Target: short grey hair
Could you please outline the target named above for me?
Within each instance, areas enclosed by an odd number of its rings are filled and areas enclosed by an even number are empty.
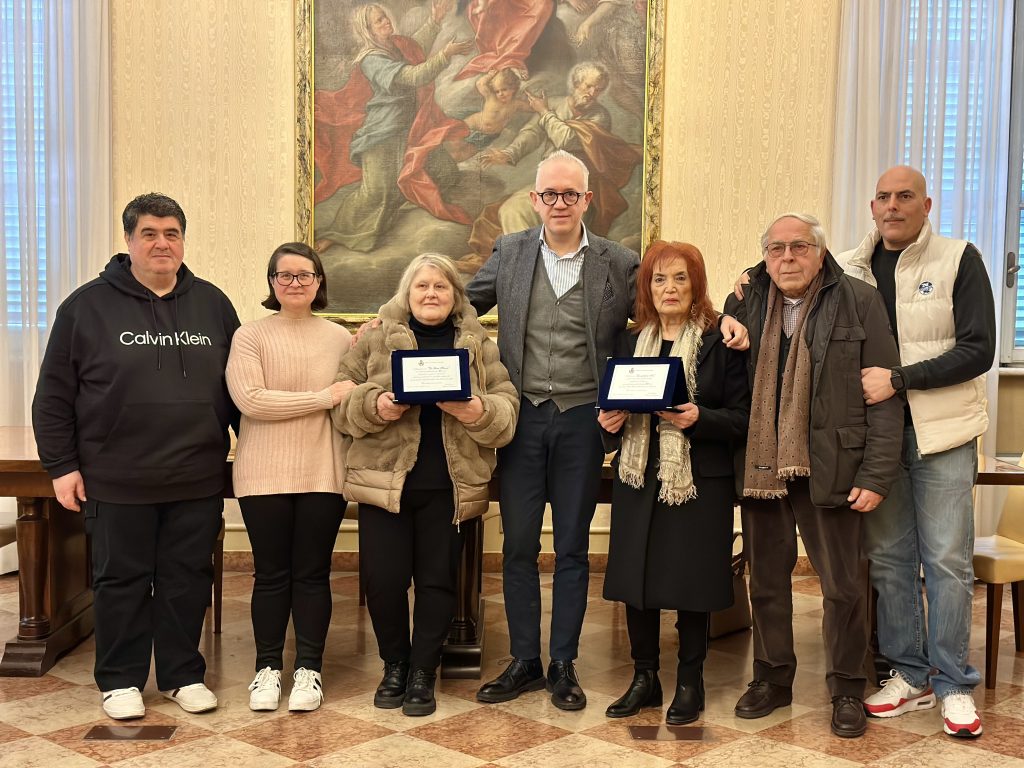
[[[577,165],[582,172],[584,189],[579,191],[584,193],[589,191],[589,170],[584,162],[577,156],[565,150],[556,150],[541,160],[538,164],[535,179],[534,189],[539,191],[540,183],[540,177],[542,170],[547,164],[558,161]]]
[[[827,248],[825,231],[819,220],[814,216],[809,214],[798,212],[787,212],[776,216],[765,229],[760,239],[761,250],[764,251],[768,244],[768,235],[773,226],[781,220],[787,218],[793,218],[806,224],[810,227],[811,233],[819,252]]]
[[[463,281],[452,260],[447,256],[439,253],[427,252],[413,258],[402,275],[394,298],[407,313],[411,312],[409,300],[409,294],[414,280],[419,271],[426,267],[432,267],[438,270],[452,286],[454,303],[451,315],[459,317],[463,314],[468,303]]]

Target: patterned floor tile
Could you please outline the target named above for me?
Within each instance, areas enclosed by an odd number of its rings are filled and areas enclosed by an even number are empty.
[[[210,731],[193,725],[181,722],[161,714],[151,712],[143,719],[119,724],[128,727],[139,725],[174,725],[176,729],[171,739],[167,740],[124,741],[88,740],[83,738],[93,725],[111,725],[112,721],[106,718],[45,734],[47,740],[99,762],[107,764],[138,757],[212,736]]]
[[[368,766],[375,768],[435,768],[439,766],[446,768],[475,768],[482,764],[479,759],[403,733],[399,733],[373,740],[347,749],[342,752],[321,756],[309,762],[310,768],[364,768]]]
[[[955,766],[959,768],[1024,768],[1024,761],[983,749],[985,736],[973,741],[956,739],[940,734],[920,740],[870,764],[879,768],[922,768],[922,766]]]
[[[662,741],[652,740],[634,740],[627,726],[634,725],[664,725],[664,712],[660,709],[645,709],[637,716],[620,720],[606,720],[605,724],[586,730],[584,735],[613,743],[631,749],[637,750],[678,763],[686,762],[697,755],[722,746],[737,739],[747,738],[746,734],[728,728],[717,726],[705,726],[700,721],[687,728],[700,728],[703,737],[699,740]]]
[[[533,721],[492,707],[482,707],[470,712],[410,730],[405,732],[418,738],[485,760],[500,762],[500,758],[523,751],[568,735],[569,731]]]
[[[323,708],[316,712],[297,714],[287,717],[281,717],[265,723],[227,732],[231,738],[247,743],[269,752],[274,752],[292,759],[305,761],[393,733],[390,729],[345,715],[331,709]]]
[[[37,736],[18,740],[0,744],[0,764],[6,768],[67,768],[92,768],[104,764]]]
[[[687,761],[687,765],[697,768],[733,768],[737,766],[755,766],[759,768],[824,768],[828,765],[832,768],[853,768],[862,764],[803,748],[756,736],[736,740],[698,755]]]
[[[579,734],[572,735],[494,761],[504,768],[669,768],[673,762],[659,757]]]
[[[41,678],[6,678],[0,679],[0,703],[12,702],[18,700],[75,687],[70,683],[53,676],[45,676]]]
[[[869,719],[867,732],[862,737],[853,739],[836,737],[830,730],[831,708],[811,712],[758,732],[761,737],[857,762],[867,763],[885,756],[924,737],[908,732],[877,726],[877,719]]]
[[[237,766],[247,768],[295,768],[295,761],[285,756],[221,735],[217,735],[117,763],[116,768],[193,768],[210,768],[224,766]]]

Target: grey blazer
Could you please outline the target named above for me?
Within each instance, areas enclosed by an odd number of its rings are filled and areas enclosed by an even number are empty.
[[[528,230],[501,236],[496,240],[491,256],[467,287],[467,296],[480,316],[497,306],[499,321],[498,344],[501,358],[517,391],[522,394],[522,370],[531,288],[535,269],[540,258],[540,226]],[[635,285],[639,262],[637,254],[617,243],[597,236],[588,231],[589,246],[583,261],[582,282],[585,295],[585,322],[588,334],[588,350],[596,382],[600,382],[607,358],[612,356],[618,335],[635,312]]]

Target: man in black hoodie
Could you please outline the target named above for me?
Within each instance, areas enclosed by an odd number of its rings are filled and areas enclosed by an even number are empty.
[[[98,278],[77,289],[59,306],[50,335],[33,403],[33,423],[39,455],[53,482],[56,498],[67,509],[84,512],[92,546],[96,649],[95,676],[107,715],[115,719],[139,718],[146,713],[141,695],[154,654],[158,688],[189,713],[215,709],[218,700],[204,684],[205,662],[197,647],[212,586],[212,553],[221,520],[225,459],[229,446],[228,425],[238,420],[223,377],[231,339],[240,322],[230,302],[217,287],[193,275],[183,263],[186,219],[177,201],[153,192],[131,200],[122,215],[128,253],[115,255]]]

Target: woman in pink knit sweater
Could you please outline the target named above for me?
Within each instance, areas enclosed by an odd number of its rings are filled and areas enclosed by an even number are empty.
[[[233,338],[226,374],[230,394],[243,416],[233,469],[233,482],[252,547],[255,569],[251,608],[256,650],[256,675],[250,687],[250,710],[277,710],[280,701],[284,643],[288,620],[292,618],[296,642],[294,682],[287,705],[291,711],[317,710],[323,700],[321,666],[332,606],[330,583],[331,556],[346,503],[341,493],[344,476],[344,442],[331,425],[330,410],[343,401],[355,384],[334,381],[340,360],[352,344],[348,330],[312,313],[326,306],[326,278],[318,255],[305,244],[293,242],[277,247],[270,259],[267,276],[270,293],[263,305],[277,313],[243,325]]]

